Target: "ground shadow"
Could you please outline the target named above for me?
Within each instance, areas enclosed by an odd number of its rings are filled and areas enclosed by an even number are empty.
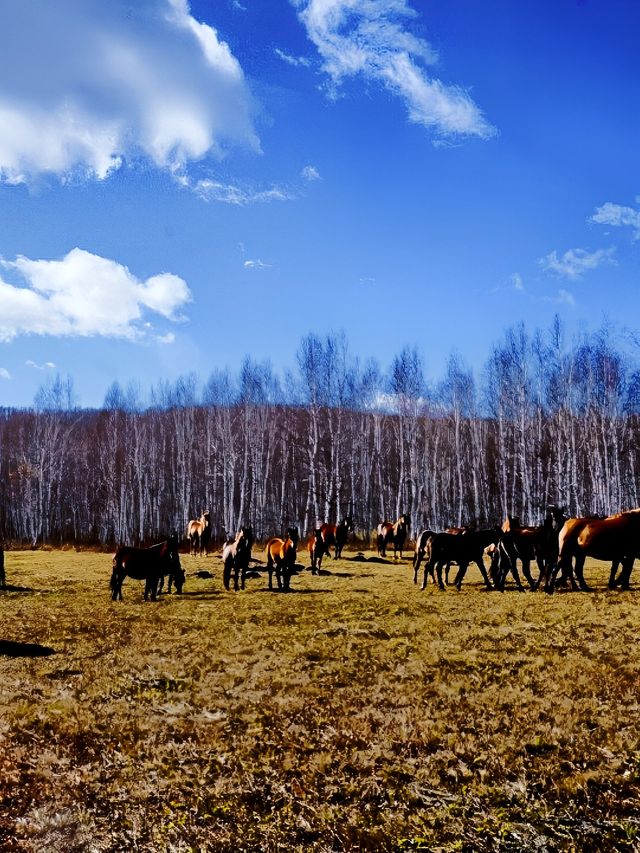
[[[384,558],[375,556],[367,557],[362,554],[358,554],[352,557],[343,558],[354,562],[363,562],[380,564],[395,565],[394,561]]]
[[[339,572],[335,572],[328,570],[324,570],[320,569],[318,573],[322,576],[329,576],[339,578],[343,578],[348,579],[357,578],[361,579],[366,578],[372,578],[376,576],[370,573],[365,574],[359,573]]]
[[[219,590],[203,589],[201,590],[185,590],[180,594],[170,594],[176,598],[185,597],[196,597],[201,598],[208,597],[210,598],[219,596],[223,593]],[[167,593],[162,593],[163,597],[166,597]]]
[[[6,585],[0,588],[0,592],[4,591],[11,592],[24,592],[33,593],[34,589],[33,588],[18,586],[10,584],[6,584]]]
[[[0,640],[0,655],[12,657],[43,657],[55,654],[55,650],[49,647],[34,643],[15,642],[15,641]]]

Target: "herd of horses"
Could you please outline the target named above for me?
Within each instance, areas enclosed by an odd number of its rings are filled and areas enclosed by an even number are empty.
[[[451,565],[458,566],[453,583],[459,591],[469,566],[475,564],[481,573],[486,589],[504,590],[510,576],[518,590],[524,590],[518,567],[531,590],[543,589],[550,594],[558,587],[570,584],[573,590],[590,590],[584,578],[585,559],[590,557],[611,563],[608,587],[628,590],[634,562],[640,555],[640,508],[605,516],[568,517],[561,507],[552,504],[547,509],[543,523],[537,526],[525,526],[509,515],[501,526],[483,529],[468,527],[449,528],[443,531],[423,530],[416,536],[412,561],[414,584],[418,583],[420,567],[424,564],[421,588],[425,589],[430,578],[442,590],[448,585]],[[122,599],[122,585],[126,576],[144,581],[144,599],[157,600],[167,581],[167,590],[182,593],[186,575],[180,561],[181,538],[175,534],[148,548],[121,546],[114,555],[110,586],[113,600]],[[292,575],[298,571],[297,560],[299,537],[298,528],[290,527],[283,536],[268,539],[265,551],[269,590],[274,589],[273,575],[279,591],[290,591]],[[252,558],[254,536],[251,526],[242,526],[235,536],[227,540],[221,549],[224,589],[244,590]],[[350,514],[336,524],[324,523],[316,528],[305,543],[312,574],[319,574],[326,554],[339,559],[354,525]],[[409,536],[410,522],[408,514],[401,514],[396,521],[379,523],[375,535],[378,558],[386,558],[387,549],[393,549],[394,561],[401,560]],[[189,521],[186,531],[190,555],[208,554],[211,538],[210,514],[205,510],[198,519]],[[6,588],[3,547],[0,542],[0,589]],[[534,562],[538,567],[537,578],[531,574]],[[486,556],[490,559],[488,571],[485,562]]]

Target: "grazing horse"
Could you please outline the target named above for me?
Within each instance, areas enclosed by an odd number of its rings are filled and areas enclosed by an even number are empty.
[[[211,536],[210,521],[210,515],[209,511],[204,511],[198,520],[189,520],[186,530],[186,536],[190,542],[190,553],[194,556],[198,555],[201,556],[205,553]]]
[[[285,539],[273,538],[268,541],[265,552],[267,559],[267,567],[269,574],[269,590],[273,589],[272,577],[275,569],[278,589],[289,592],[290,586],[290,578],[294,568],[297,554],[298,528],[289,528],[286,535]]]
[[[172,582],[175,582],[177,592],[181,594],[184,581],[184,573],[180,564],[177,534],[167,540],[149,548],[138,548],[122,546],[118,549],[113,559],[113,568],[111,580],[112,600],[122,599],[122,583],[127,575],[134,579],[145,581],[144,600],[148,600],[149,595],[154,602],[162,586],[165,574],[169,576],[169,590]]]
[[[428,575],[433,576],[437,569],[438,583],[441,590],[445,589],[442,577],[442,570],[445,565],[452,562],[458,563],[459,568],[454,582],[459,591],[469,563],[475,562],[480,570],[487,589],[493,589],[483,562],[483,551],[489,544],[498,542],[501,532],[497,529],[489,529],[468,532],[463,535],[444,533],[437,533],[428,540],[425,555],[425,565],[422,588],[425,589]]]
[[[246,575],[251,557],[251,551],[254,539],[251,526],[243,526],[237,534],[234,540],[230,540],[224,545],[222,553],[223,565],[223,580],[225,589],[229,590],[232,571],[234,574],[234,590],[239,590],[239,577],[241,589],[245,589]]]
[[[382,557],[386,557],[386,549],[388,545],[393,545],[394,553],[394,559],[397,559],[397,551],[400,551],[400,559],[402,559],[402,552],[408,533],[410,525],[409,514],[402,514],[395,523],[389,522],[383,522],[378,525],[377,530],[377,545],[378,555]]]
[[[416,584],[420,565],[425,556],[428,543],[431,538],[436,535],[434,531],[427,529],[420,532],[416,540],[415,549],[412,563],[414,568],[414,584]]]

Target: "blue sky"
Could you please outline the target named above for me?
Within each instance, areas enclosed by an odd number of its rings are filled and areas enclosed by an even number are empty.
[[[529,328],[548,326],[558,312],[571,332],[596,328],[604,321],[635,328],[640,306],[639,50],[640,6],[631,0],[476,1],[470,0],[177,0],[23,0],[0,5],[0,405],[29,405],[38,386],[57,371],[72,374],[81,405],[100,405],[110,381],[150,383],[195,370],[204,381],[214,367],[238,368],[245,353],[281,369],[293,365],[302,334],[344,330],[355,355],[377,358],[384,369],[405,344],[419,345],[429,376],[438,377],[452,348],[478,370],[505,327],[523,320]]]

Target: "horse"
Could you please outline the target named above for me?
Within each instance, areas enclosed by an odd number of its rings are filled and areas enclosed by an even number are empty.
[[[557,563],[552,567],[546,580],[545,591],[553,593],[557,582],[556,579],[559,571],[562,571],[562,576],[570,579],[573,590],[590,591],[589,587],[584,580],[584,565],[587,554],[578,543],[578,538],[586,526],[593,522],[607,520],[597,516],[569,517],[563,525],[558,536],[558,554]],[[612,575],[614,570],[612,566]]]
[[[612,589],[619,585],[624,590],[628,590],[630,577],[634,561],[640,554],[640,507],[604,518],[592,517],[567,520],[559,535],[559,549],[558,568],[571,568],[571,559],[576,560],[573,570],[580,589],[586,591],[590,589],[584,579],[584,564],[587,556],[612,562],[608,586]],[[616,580],[616,574],[619,564],[623,564],[620,575]],[[554,572],[550,591],[553,591]],[[575,583],[572,573],[571,578],[575,589]]]
[[[234,588],[237,592],[239,588],[239,577],[241,589],[245,589],[246,575],[251,557],[251,551],[254,539],[251,527],[242,526],[236,535],[235,539],[227,541],[223,548],[222,554],[223,564],[223,580],[225,589],[229,591],[232,572],[234,573]]]
[[[325,553],[329,553],[322,532],[322,528],[317,528],[307,541],[307,549],[309,553],[310,561],[310,567],[312,574],[320,574],[322,559]]]
[[[336,525],[325,523],[315,530],[313,535],[308,539],[307,546],[310,556],[312,573],[320,570],[322,559],[325,553],[330,555],[330,548],[334,546],[334,559],[339,559],[349,534],[353,529],[352,516],[346,516]]]
[[[178,538],[175,534],[167,540],[149,548],[138,548],[127,546],[121,546],[114,555],[111,582],[112,600],[122,599],[122,583],[127,575],[134,579],[145,580],[144,601],[150,596],[153,601],[157,600],[157,594],[161,590],[165,575],[169,576],[168,590],[174,581],[178,593],[182,592],[185,577],[180,562],[178,550]]]
[[[409,514],[402,514],[395,523],[389,522],[383,522],[378,525],[377,530],[377,545],[378,555],[382,557],[386,557],[386,549],[388,545],[393,545],[394,553],[394,560],[397,559],[397,551],[400,551],[400,559],[402,559],[402,553],[405,541],[407,537],[410,525]]]
[[[545,547],[547,543],[547,529],[543,526],[521,526],[519,518],[508,515],[501,527],[502,532],[509,535],[509,548],[502,550],[501,558],[506,559],[508,553],[512,559],[521,561],[523,574],[532,590],[536,590],[545,574]],[[538,579],[534,581],[531,572],[531,563],[535,558],[539,571]],[[515,579],[518,573],[515,565],[506,569],[506,571],[512,570]]]
[[[297,554],[298,528],[289,528],[284,539],[275,537],[269,540],[266,546],[265,553],[267,560],[267,568],[269,572],[269,590],[273,589],[272,577],[275,569],[278,589],[289,592],[290,586],[290,578],[294,568]]]
[[[415,549],[412,564],[414,568],[414,584],[417,584],[418,571],[421,563],[425,556],[427,546],[430,539],[437,534],[433,531],[428,529],[424,529],[419,534],[416,540]]]
[[[498,542],[501,533],[497,528],[491,529],[467,532],[463,535],[444,533],[437,533],[428,540],[425,555],[425,566],[422,587],[425,590],[428,574],[435,578],[435,570],[437,570],[439,588],[444,591],[445,587],[442,578],[442,569],[447,563],[456,562],[459,567],[454,583],[459,591],[469,563],[475,562],[480,570],[487,590],[493,589],[483,562],[483,551],[489,544]]]
[[[209,511],[204,511],[198,520],[189,520],[186,530],[186,536],[190,542],[190,553],[194,556],[198,555],[202,557],[205,552],[209,542],[211,534],[210,525],[210,515]]]

